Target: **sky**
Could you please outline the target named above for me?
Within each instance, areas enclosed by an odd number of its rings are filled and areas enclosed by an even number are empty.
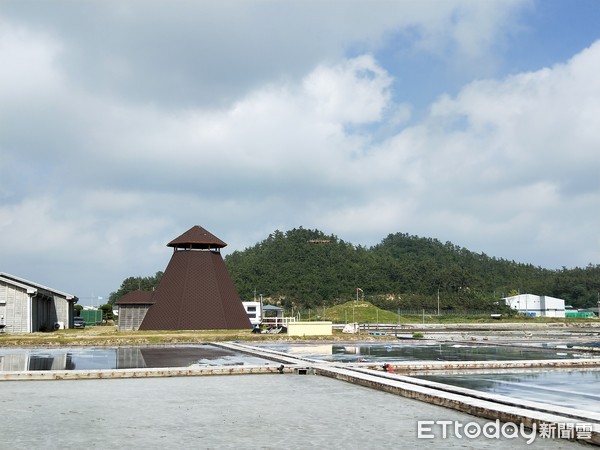
[[[478,253],[551,269],[600,264],[600,2],[593,0],[420,1],[260,0],[200,1],[114,0],[0,0],[0,270],[78,296],[82,305],[104,302],[128,276],[150,276],[166,267],[173,251],[165,244],[197,224],[228,243],[223,255],[253,246],[271,233],[300,227],[319,230],[353,244],[371,247],[392,233],[406,233],[452,243]]]

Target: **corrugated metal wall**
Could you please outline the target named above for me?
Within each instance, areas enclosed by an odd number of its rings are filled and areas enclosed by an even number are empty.
[[[29,297],[27,292],[23,289],[0,281],[0,315],[4,317],[3,322],[6,326],[6,331],[12,333],[24,333],[29,332],[29,313],[28,309]]]
[[[119,305],[118,325],[119,331],[137,331],[145,316],[148,310],[149,305]]]

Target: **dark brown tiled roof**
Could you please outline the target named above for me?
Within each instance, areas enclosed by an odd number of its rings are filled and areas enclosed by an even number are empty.
[[[153,296],[154,303],[148,311],[139,329],[144,330],[198,330],[221,329],[244,329],[252,327],[220,253],[214,251],[198,250],[175,250],[169,263]]]
[[[167,244],[167,246],[178,248],[191,248],[198,249],[221,248],[225,247],[227,244],[201,227],[196,225],[184,233]]]
[[[121,297],[115,304],[119,305],[132,304],[152,304],[153,302],[152,298],[153,292],[149,291],[145,291],[135,290],[136,291],[131,291]]]

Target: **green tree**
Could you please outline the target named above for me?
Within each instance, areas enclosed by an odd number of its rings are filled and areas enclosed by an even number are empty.
[[[438,291],[441,311],[497,311],[501,298],[517,292],[560,297],[575,307],[596,306],[600,290],[600,265],[589,265],[585,268],[551,270],[473,252],[452,243],[401,233],[390,234],[378,244],[369,248],[345,242],[334,235],[300,227],[284,232],[276,230],[264,240],[242,251],[235,251],[224,259],[240,297],[245,301],[261,294],[264,298],[288,308],[298,310],[344,303],[355,298],[357,288],[362,288],[368,301],[390,311],[426,309],[432,311],[437,309]],[[128,292],[134,290],[153,290],[159,282],[163,272],[157,272],[155,276],[126,278],[118,290],[110,294],[109,301],[111,305]]]
[[[108,304],[101,305],[98,309],[102,311],[102,320],[105,324],[106,323],[111,320],[113,320],[113,310],[112,305],[107,303]]]
[[[108,303],[110,305],[114,305],[116,301],[129,292],[137,290],[152,291],[157,287],[162,277],[163,273],[162,271],[158,271],[154,276],[143,277],[139,276],[126,278],[122,283],[118,290],[110,293]]]

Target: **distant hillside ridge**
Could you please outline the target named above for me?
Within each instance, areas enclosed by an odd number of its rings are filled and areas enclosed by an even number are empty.
[[[563,298],[575,308],[596,306],[600,289],[600,265],[589,265],[585,268],[552,270],[475,253],[451,243],[402,233],[390,234],[374,247],[356,246],[324,232],[300,227],[284,232],[276,230],[264,240],[242,251],[235,251],[223,258],[240,295],[245,301],[260,296],[289,308],[306,308],[339,304],[360,297],[390,311],[402,310],[437,309],[438,301],[442,311],[487,311],[496,309],[499,298],[518,293],[532,293]]]

